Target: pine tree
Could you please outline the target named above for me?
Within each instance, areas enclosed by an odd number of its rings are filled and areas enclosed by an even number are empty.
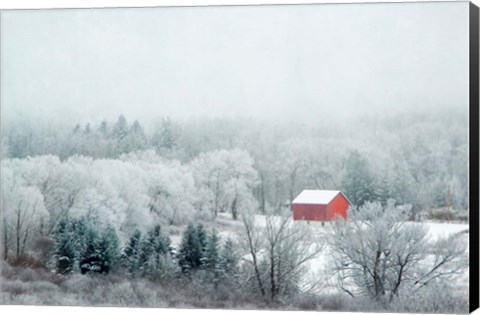
[[[142,248],[141,261],[143,268],[143,274],[153,279],[161,278],[166,270],[169,270],[169,266],[164,266],[167,262],[167,256],[171,254],[172,249],[170,243],[170,239],[166,236],[161,235],[161,229],[159,225],[156,225],[153,230],[148,233],[142,243]]]
[[[120,243],[116,232],[113,227],[108,227],[104,233],[102,234],[99,247],[100,247],[100,251],[102,260],[102,265],[101,272],[109,273],[115,266],[117,262],[120,257]]]
[[[133,151],[144,150],[146,147],[146,138],[143,129],[140,124],[136,119],[130,128],[129,134],[123,140],[123,144],[122,148],[123,152],[129,152]]]
[[[234,277],[237,273],[238,255],[235,249],[233,241],[231,239],[227,239],[222,250],[220,260],[220,267],[225,277]]]
[[[106,120],[103,120],[100,124],[99,128],[98,129],[99,133],[104,137],[107,137],[108,135],[108,124]]]
[[[202,242],[199,242],[198,232],[205,237],[204,233],[203,226],[199,225],[197,229],[191,224],[189,224],[183,235],[178,255],[178,262],[181,269],[185,273],[189,273],[192,269],[196,269],[200,266],[203,249]]]
[[[137,229],[131,236],[127,245],[123,252],[122,259],[123,264],[131,276],[135,276],[139,275],[142,270],[142,266],[141,262],[142,258],[142,240],[141,232]]]
[[[207,238],[206,242],[206,246],[204,248],[201,260],[201,268],[210,272],[216,273],[218,271],[220,259],[219,250],[219,241],[217,233],[214,230]]]
[[[118,119],[113,128],[112,133],[114,138],[118,140],[123,140],[128,134],[128,125],[126,120],[124,116],[122,115],[120,115]]]
[[[165,150],[172,151],[176,145],[176,139],[174,130],[174,126],[172,121],[168,118],[162,120],[159,130],[155,133],[152,140],[153,144],[157,151]]]
[[[355,206],[360,206],[369,201],[373,201],[377,198],[375,190],[375,179],[371,171],[367,160],[360,155],[357,151],[353,151],[350,155],[346,162],[346,172],[343,184],[344,190],[346,195]]]
[[[391,185],[390,170],[386,169],[380,179],[376,193],[378,197],[378,199],[382,205],[386,205],[387,201],[391,196],[392,190]]]
[[[102,272],[104,263],[102,249],[100,245],[101,239],[97,231],[92,227],[88,226],[85,237],[85,250],[81,254],[79,258],[79,264],[82,275],[89,272]]]
[[[199,243],[200,259],[201,257],[205,248],[207,244],[207,232],[204,227],[203,224],[199,223],[198,222],[196,229],[197,238]]]
[[[405,164],[396,164],[393,169],[393,173],[395,174],[394,178],[391,184],[391,197],[389,198],[394,198],[398,204],[408,204],[412,203],[413,195],[412,191],[413,181],[410,175],[408,168]]]
[[[143,129],[140,124],[137,120],[135,120],[132,125],[131,128],[132,133],[142,135],[144,135],[144,133]]]
[[[59,222],[53,235],[54,245],[54,260],[56,272],[63,274],[73,273],[76,259],[74,236],[67,221],[63,220]]]
[[[74,238],[74,244],[75,254],[78,262],[80,255],[86,250],[87,241],[86,239],[88,231],[91,227],[89,221],[84,217],[82,217],[77,219],[73,219],[70,223],[69,227]],[[79,266],[75,266],[76,268]]]

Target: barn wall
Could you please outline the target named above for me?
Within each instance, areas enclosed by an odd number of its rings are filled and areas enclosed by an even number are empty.
[[[347,220],[349,204],[345,197],[340,192],[329,205],[330,220],[335,220],[337,216],[340,216]]]
[[[294,204],[293,207],[294,220],[317,221],[330,221],[330,215],[329,210],[327,205],[320,205],[298,204]]]

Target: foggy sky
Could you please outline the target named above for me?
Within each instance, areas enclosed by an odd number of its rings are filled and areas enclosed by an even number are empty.
[[[2,112],[4,121],[16,118],[76,122],[112,119],[123,113],[130,119],[146,120],[163,116],[182,119],[194,116],[240,116],[267,118],[331,119],[363,112],[387,112],[402,109],[434,109],[440,107],[458,107],[466,111],[468,104],[468,2],[452,3],[427,3],[226,7],[12,11],[2,13]]]

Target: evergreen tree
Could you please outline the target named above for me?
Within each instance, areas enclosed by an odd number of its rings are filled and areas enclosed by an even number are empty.
[[[170,256],[172,251],[169,237],[161,235],[161,229],[159,225],[157,225],[148,233],[143,241],[142,248],[142,257],[141,259],[143,267],[143,274],[153,279],[158,279],[163,277],[165,273],[170,271],[170,266],[165,265],[172,263],[168,256]]]
[[[100,252],[102,256],[102,272],[109,273],[116,264],[121,255],[120,250],[120,243],[116,232],[113,227],[108,227],[102,235],[100,242]]]
[[[137,134],[144,135],[144,133],[143,129],[140,124],[137,120],[135,120],[132,125],[131,128],[132,133]]]
[[[113,127],[112,133],[114,138],[120,141],[124,139],[125,139],[128,134],[128,125],[126,119],[123,115],[120,115],[117,121]]]
[[[101,239],[97,231],[93,227],[89,226],[86,232],[85,239],[85,250],[81,254],[79,258],[79,264],[82,275],[89,272],[103,272],[103,268],[104,262],[102,249],[100,245],[101,243]]]
[[[227,239],[222,250],[220,260],[220,268],[226,277],[233,277],[237,274],[238,255],[235,249],[233,241],[231,239]]]
[[[368,161],[363,157],[362,157],[358,151],[353,151],[350,155],[345,164],[346,172],[343,184],[344,190],[346,195],[355,206],[360,206],[369,201],[374,201],[377,197],[375,191],[375,179],[369,167]]]
[[[412,188],[414,185],[413,180],[407,167],[405,164],[396,164],[393,169],[395,175],[392,181],[391,186],[391,194],[390,198],[396,199],[397,204],[409,204],[413,203],[413,195]]]
[[[152,141],[154,146],[157,150],[157,152],[162,150],[166,150],[170,151],[173,150],[176,145],[175,127],[170,118],[167,118],[162,120],[160,127],[154,135]]]
[[[124,139],[123,150],[125,152],[130,152],[134,151],[143,150],[146,148],[146,138],[143,129],[140,124],[136,119],[130,128],[130,132],[126,138]]]
[[[217,233],[214,231],[209,235],[208,235],[201,260],[201,268],[210,272],[217,273],[219,266],[220,259],[219,250],[219,241]]]
[[[383,206],[385,206],[387,202],[387,200],[391,198],[392,189],[391,186],[391,179],[390,172],[388,169],[383,172],[378,185],[377,192],[378,199]]]
[[[100,124],[100,125],[98,129],[99,133],[104,137],[107,137],[108,135],[108,124],[106,120],[103,120]]]
[[[183,235],[178,255],[178,262],[182,272],[187,273],[193,269],[197,269],[201,264],[201,260],[203,249],[198,237],[198,232],[199,230],[202,234],[201,229],[197,228],[197,230],[191,223],[187,228]]]
[[[130,275],[135,276],[141,272],[142,268],[142,262],[141,264],[142,256],[142,249],[141,232],[137,229],[131,236],[127,245],[123,252],[122,259],[123,264],[126,268]]]
[[[67,221],[63,220],[59,222],[53,235],[54,245],[54,260],[56,272],[63,274],[67,274],[73,272],[76,259],[74,236]]]
[[[204,255],[203,254],[203,252],[207,244],[207,232],[204,227],[203,224],[199,223],[198,223],[196,227],[196,231],[197,237],[199,243],[200,251],[200,256]]]
[[[74,238],[74,243],[75,253],[78,261],[81,254],[86,251],[87,242],[86,238],[88,233],[88,231],[91,227],[88,221],[85,217],[82,217],[77,219],[73,219],[70,223],[69,227]]]

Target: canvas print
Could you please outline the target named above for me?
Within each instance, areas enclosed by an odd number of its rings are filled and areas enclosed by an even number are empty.
[[[431,2],[419,3],[178,7],[44,10],[14,10],[1,12],[1,268],[0,305],[44,305],[400,312],[427,313],[467,313],[469,304],[469,241],[469,2]]]

